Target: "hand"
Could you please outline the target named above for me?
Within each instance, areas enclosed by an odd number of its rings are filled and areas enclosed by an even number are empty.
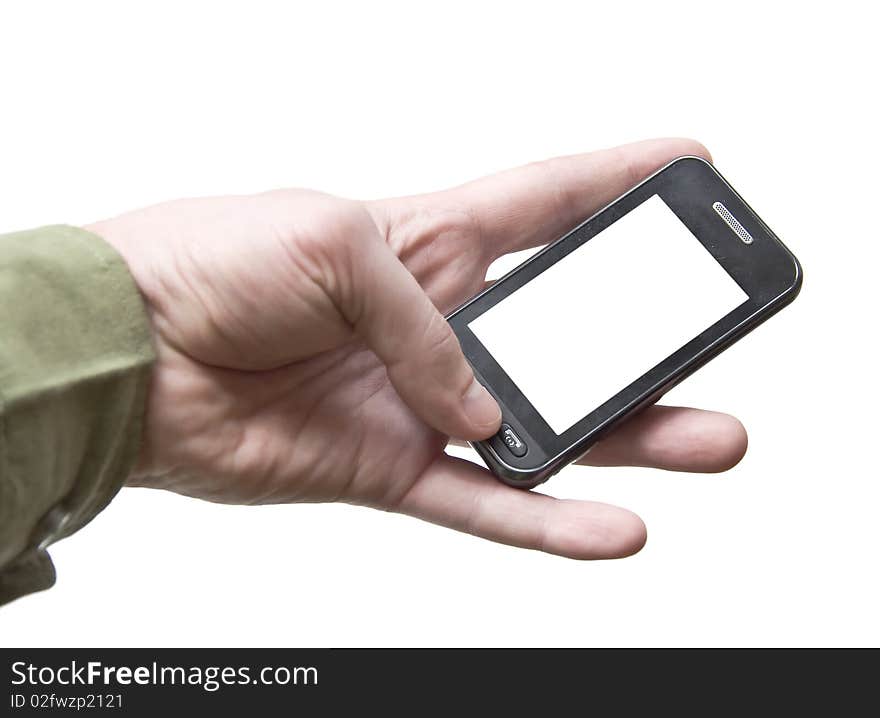
[[[641,549],[646,533],[640,518],[623,509],[591,502],[560,500],[503,486],[478,465],[444,454],[448,436],[475,440],[493,435],[500,422],[499,408],[474,378],[442,314],[483,288],[488,265],[500,255],[549,242],[673,158],[686,154],[708,155],[702,145],[686,140],[657,140],[527,166],[435,194],[370,202],[355,202],[297,189],[251,196],[174,201],[96,224],[89,228],[115,246],[125,258],[146,301],[154,329],[158,359],[149,394],[142,455],[131,484],[164,488],[213,501],[247,503],[341,500],[401,512],[497,541],[578,558],[618,558]],[[721,471],[735,464],[745,452],[746,435],[739,421],[726,415],[690,409],[653,406],[595,447],[586,460],[593,465],[635,465],[687,471]]]

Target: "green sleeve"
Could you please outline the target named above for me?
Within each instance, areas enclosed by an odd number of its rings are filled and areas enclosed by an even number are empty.
[[[0,236],[0,605],[30,592],[46,589],[54,583],[54,569],[45,547],[79,529],[103,509],[123,484],[137,459],[149,372],[154,358],[149,323],[142,300],[122,258],[103,240],[87,231],[67,226],[53,226]]]

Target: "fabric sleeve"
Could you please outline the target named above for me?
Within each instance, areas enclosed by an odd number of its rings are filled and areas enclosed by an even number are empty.
[[[111,246],[92,233],[69,226],[53,226],[0,236],[0,604],[53,585],[56,574],[45,547],[81,528],[108,504],[134,467],[139,451],[148,380],[154,358],[149,321],[141,298],[123,259]]]

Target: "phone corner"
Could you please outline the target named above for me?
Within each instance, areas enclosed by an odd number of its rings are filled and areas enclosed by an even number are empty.
[[[776,238],[779,243],[784,249],[790,261],[790,266],[786,274],[782,290],[779,295],[783,300],[786,305],[791,302],[798,296],[802,289],[804,272],[800,261],[781,241]]]
[[[503,483],[514,488],[529,490],[547,481],[554,472],[551,467],[544,466],[533,469],[514,467],[503,460],[484,442],[470,442],[472,446],[484,461],[492,474]]]
[[[804,276],[803,268],[800,262],[794,254],[791,254],[794,270],[794,276],[788,291],[791,293],[791,299],[794,299],[801,291],[803,283],[803,274]]]
[[[712,162],[704,157],[697,155],[688,154],[677,157],[669,162],[663,169],[678,165],[684,165],[693,164],[711,169],[713,173],[718,174],[717,170]]]

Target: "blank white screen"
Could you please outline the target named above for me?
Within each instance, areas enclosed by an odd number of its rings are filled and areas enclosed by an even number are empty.
[[[657,194],[653,196],[469,324],[470,328],[557,434],[563,432],[749,298]],[[544,348],[544,361],[535,361],[535,353],[522,351],[524,343]]]

